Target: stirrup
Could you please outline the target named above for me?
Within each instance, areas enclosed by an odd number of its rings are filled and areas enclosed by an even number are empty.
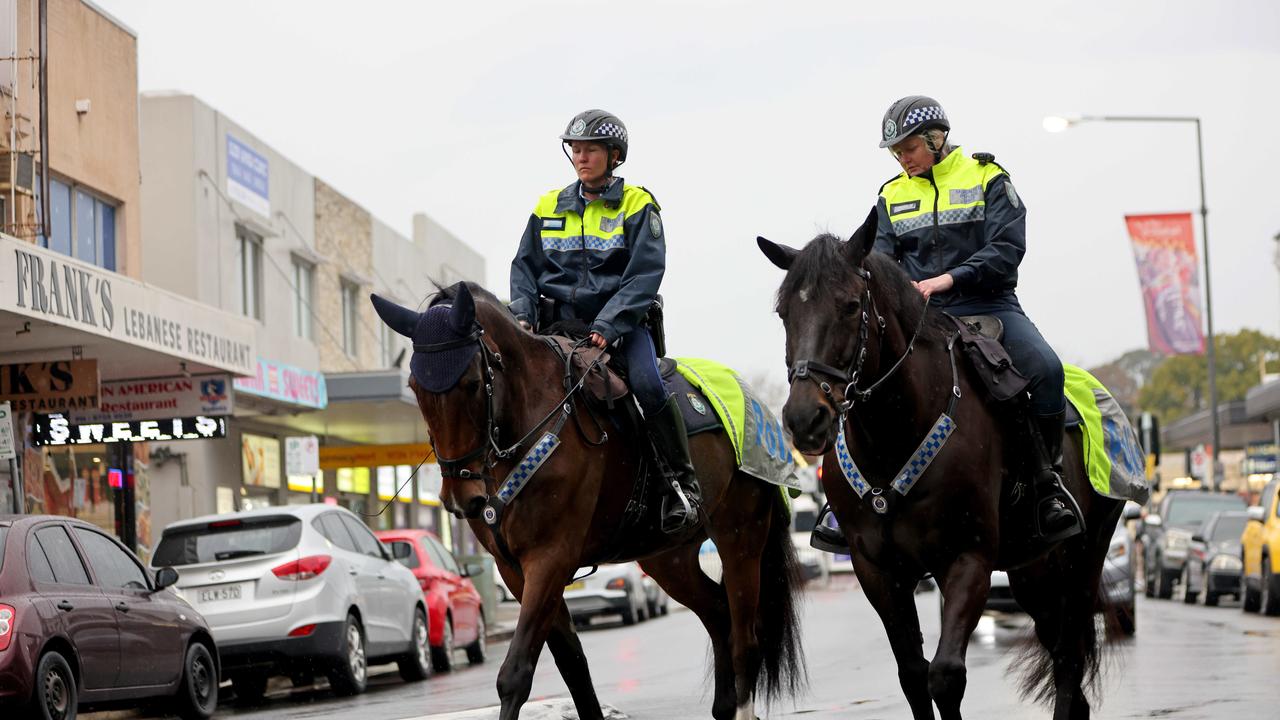
[[[1085,529],[1083,515],[1073,496],[1063,487],[1056,482],[1053,486],[1053,492],[1038,500],[1034,510],[1035,530],[1036,534],[1044,543],[1051,544],[1059,542],[1083,533]],[[1070,525],[1055,532],[1046,534],[1041,523],[1043,505],[1056,498],[1060,500],[1068,512],[1072,513],[1073,521]]]
[[[851,555],[851,551],[846,539],[840,530],[825,524],[825,518],[829,515],[833,514],[829,502],[822,507],[810,536],[810,546],[821,551],[841,555]]]
[[[699,520],[699,514],[694,504],[690,501],[683,488],[677,480],[673,479],[670,482],[675,497],[682,507],[672,507],[670,495],[663,499],[661,526],[662,531],[667,534],[676,534],[690,529],[696,526]]]

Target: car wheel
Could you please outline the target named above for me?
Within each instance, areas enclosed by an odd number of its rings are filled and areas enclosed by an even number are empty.
[[[1155,597],[1162,599],[1170,599],[1172,596],[1174,579],[1168,571],[1166,571],[1161,560],[1158,557],[1156,562],[1155,591]]]
[[[55,651],[50,651],[41,657],[37,667],[30,709],[33,717],[49,720],[71,720],[76,717],[78,700],[75,678],[67,661],[61,654]]]
[[[1143,587],[1144,595],[1149,598],[1155,598],[1155,582],[1154,573],[1149,563],[1144,561],[1141,566],[1142,571]]]
[[[483,664],[487,658],[487,629],[482,611],[477,618],[477,636],[474,642],[466,647],[467,660],[473,665]]]
[[[443,673],[451,672],[453,668],[454,638],[452,619],[447,616],[440,646],[431,646],[431,653],[432,661],[435,671]]]
[[[367,686],[367,659],[365,645],[365,637],[360,621],[352,614],[348,614],[344,628],[338,656],[328,675],[330,686],[336,694],[346,696],[362,694]]]
[[[1242,611],[1247,613],[1252,612],[1257,612],[1260,607],[1260,600],[1259,593],[1255,592],[1248,584],[1247,576],[1242,573],[1241,577],[1240,594]]]
[[[1280,589],[1277,585],[1280,577],[1273,574],[1270,569],[1270,560],[1263,556],[1262,563],[1260,602],[1261,613],[1270,616],[1280,615]]]
[[[639,619],[639,613],[633,601],[622,614],[622,624],[625,626],[635,625]]]
[[[237,704],[250,705],[260,703],[264,697],[269,676],[263,673],[246,674],[234,674],[231,679]]]
[[[217,707],[219,680],[218,671],[211,650],[204,644],[196,641],[188,649],[185,657],[182,680],[174,697],[174,713],[185,720],[205,720],[212,716]]]
[[[402,679],[409,682],[414,682],[423,680],[430,676],[432,669],[429,644],[428,621],[424,610],[419,608],[415,610],[411,635],[413,646],[412,651],[396,661]]]
[[[1184,604],[1195,604],[1198,593],[1191,588],[1191,576],[1189,563],[1185,563],[1182,571],[1179,583],[1180,587],[1180,593]]]
[[[1205,589],[1202,594],[1204,606],[1214,607],[1219,605],[1219,594]]]

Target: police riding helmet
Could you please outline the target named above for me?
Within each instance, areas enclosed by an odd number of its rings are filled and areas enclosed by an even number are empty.
[[[592,109],[576,114],[559,138],[565,146],[571,141],[588,141],[601,143],[609,149],[618,149],[618,159],[610,162],[609,174],[626,160],[628,148],[628,133],[625,125],[618,117],[606,111],[598,109]]]
[[[915,95],[902,98],[891,105],[885,114],[882,123],[882,137],[878,147],[890,148],[913,135],[922,134],[931,129],[938,129],[945,133],[949,133],[950,125],[946,113],[940,104],[932,98],[920,95]],[[941,146],[935,147],[930,141],[930,148],[935,153],[935,160],[942,150]]]

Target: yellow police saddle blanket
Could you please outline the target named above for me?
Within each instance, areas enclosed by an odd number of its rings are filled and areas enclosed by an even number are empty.
[[[710,360],[695,358],[675,358],[677,372],[707,398],[731,439],[737,457],[740,470],[761,480],[785,488],[793,498],[801,493],[789,441],[785,437],[778,419],[747,383],[729,367]]]
[[[1150,486],[1146,476],[1145,456],[1136,433],[1117,401],[1096,378],[1081,368],[1064,363],[1065,381],[1065,393],[1071,407],[1079,417],[1078,423],[1068,414],[1068,424],[1078,424],[1083,438],[1083,458],[1092,485],[1096,492],[1110,498],[1134,501],[1143,505],[1150,496]]]

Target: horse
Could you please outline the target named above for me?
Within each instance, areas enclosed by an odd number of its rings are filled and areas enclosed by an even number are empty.
[[[665,535],[651,517],[624,533],[618,531],[647,463],[643,434],[618,408],[590,407],[578,383],[565,390],[565,360],[543,337],[524,330],[502,302],[476,284],[461,283],[440,291],[424,313],[400,306],[375,295],[371,298],[381,319],[393,330],[414,340],[414,363],[458,364],[449,387],[424,388],[416,370],[409,381],[442,470],[441,502],[458,517],[464,517],[521,604],[515,633],[497,679],[501,720],[515,720],[529,696],[535,668],[544,642],[550,649],[582,720],[599,720],[603,716],[563,593],[579,567],[634,560],[671,596],[694,612],[710,636],[714,671],[713,718],[751,720],[757,691],[768,702],[798,693],[805,682],[798,611],[801,582],[798,562],[789,531],[789,510],[779,488],[739,471],[733,445],[725,432],[703,432],[690,438],[691,455],[706,503],[701,523],[683,535]],[[515,497],[502,503],[500,485],[542,440],[531,444],[558,415],[558,444]],[[717,544],[723,564],[723,583],[715,583],[700,570],[697,551],[708,536]]]
[[[965,654],[969,639],[983,611],[993,569],[1007,569],[1014,596],[1031,617],[1040,646],[1023,679],[1023,696],[1053,703],[1055,720],[1089,718],[1090,706],[1084,690],[1097,680],[1101,653],[1093,617],[1105,600],[1098,592],[1103,563],[1123,502],[1094,493],[1083,465],[1080,433],[1067,432],[1063,482],[1082,510],[1086,530],[1053,546],[1033,540],[1033,502],[1018,495],[1032,472],[1015,405],[988,400],[973,366],[954,357],[955,324],[929,307],[893,258],[873,250],[877,214],[874,209],[847,242],[829,234],[818,235],[800,250],[758,238],[758,244],[770,262],[787,271],[776,297],[776,310],[785,328],[790,387],[782,419],[800,452],[824,456],[822,486],[852,552],[852,564],[866,595],[882,621],[898,667],[900,683],[915,720],[933,718],[935,702],[943,720],[958,719],[966,684]],[[926,661],[913,594],[919,580],[934,576],[943,594],[942,631],[933,661]],[[954,420],[942,447],[921,473],[909,465],[948,416]],[[902,491],[893,483],[905,476],[917,478]]]

